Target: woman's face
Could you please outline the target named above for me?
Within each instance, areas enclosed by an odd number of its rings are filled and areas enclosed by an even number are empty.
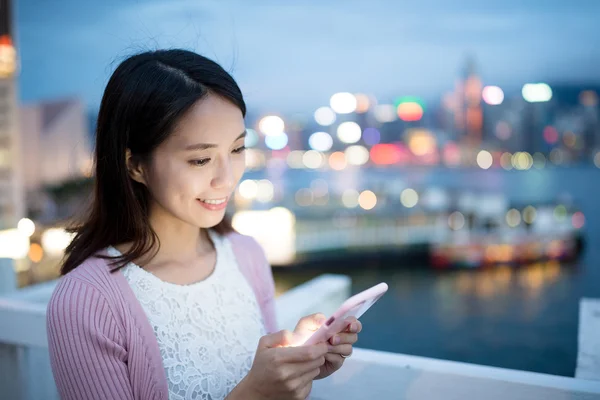
[[[143,166],[143,177],[152,197],[151,213],[169,214],[186,223],[199,228],[209,228],[218,224],[224,217],[227,204],[245,169],[245,125],[242,113],[234,104],[216,95],[211,94],[197,102],[181,119],[173,132],[153,153],[148,163]]]

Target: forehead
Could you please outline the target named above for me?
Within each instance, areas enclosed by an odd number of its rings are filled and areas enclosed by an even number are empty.
[[[191,144],[204,143],[230,145],[245,129],[244,119],[241,110],[231,102],[219,96],[213,95],[208,95],[195,103],[182,117],[176,126],[172,135],[167,140],[172,145],[178,147],[184,147]]]

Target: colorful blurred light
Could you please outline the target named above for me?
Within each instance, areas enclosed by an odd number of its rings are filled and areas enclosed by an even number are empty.
[[[360,207],[366,210],[370,210],[374,208],[376,206],[377,202],[377,198],[374,192],[373,192],[369,190],[364,190],[366,191],[361,192],[359,196],[358,200]]]
[[[419,199],[419,195],[418,194],[415,190],[411,188],[406,188],[408,189],[404,189],[401,193],[400,200],[403,206],[407,208],[411,208],[415,207],[418,203]]]
[[[325,126],[329,126],[336,122],[336,115],[334,111],[329,107],[325,106],[317,109],[314,114],[315,121],[320,125]]]
[[[566,218],[567,212],[566,207],[563,205],[559,205],[555,207],[554,212],[554,216],[557,221],[562,221]]]
[[[533,164],[534,168],[538,169],[542,169],[545,167],[546,163],[546,158],[543,153],[537,152],[533,155]]]
[[[30,246],[28,254],[29,259],[33,262],[36,263],[40,262],[42,260],[44,253],[43,249],[40,245],[36,243],[32,243]]]
[[[380,165],[390,165],[398,163],[401,159],[401,153],[399,149],[396,145],[392,144],[377,144],[371,148],[370,155],[371,159],[375,164]]]
[[[381,136],[379,131],[375,128],[369,127],[364,130],[362,135],[364,142],[368,145],[372,146],[378,144],[380,141]]]
[[[579,211],[573,214],[572,219],[572,224],[575,229],[580,229],[584,226],[585,222],[585,217],[583,213]]]
[[[555,127],[551,126],[546,126],[543,131],[543,136],[546,142],[550,144],[554,144],[558,141],[559,137],[558,131],[557,131]]]
[[[572,131],[568,131],[566,132],[565,132],[563,137],[563,141],[567,147],[574,148],[577,142],[577,137]]]
[[[258,181],[257,186],[258,184],[256,199],[260,202],[267,203],[273,200],[274,196],[274,186],[270,180],[263,179]]]
[[[411,101],[407,101],[399,104],[397,108],[397,113],[399,118],[404,121],[409,122],[415,121],[419,121],[423,116],[424,111],[422,105],[417,102]]]
[[[280,150],[286,147],[286,146],[288,142],[288,137],[286,133],[283,132],[276,135],[270,135],[265,137],[265,144],[269,149],[274,150]]]
[[[304,168],[304,165],[302,160],[304,153],[303,151],[295,150],[290,152],[287,156],[287,163],[290,168],[296,169],[300,169]]]
[[[255,199],[258,193],[258,185],[255,180],[248,179],[241,182],[238,188],[238,191],[241,196],[246,199]]]
[[[431,153],[435,151],[436,145],[436,141],[434,136],[428,130],[422,129],[417,129],[410,131],[408,143],[409,148],[415,155],[420,156],[424,156]]]
[[[459,146],[456,143],[450,142],[445,145],[443,149],[443,153],[444,163],[449,166],[458,166],[461,161],[461,154]]]
[[[313,203],[314,198],[313,194],[311,190],[306,188],[302,188],[297,191],[295,195],[295,199],[296,203],[300,206],[306,207],[312,205]]]
[[[507,152],[504,152],[500,158],[500,164],[502,168],[506,170],[510,170],[513,168],[512,159],[512,154]]]
[[[448,224],[451,229],[455,231],[459,230],[463,228],[465,224],[465,220],[464,215],[460,212],[458,211],[454,211],[456,212],[451,213],[448,219]]]
[[[333,169],[339,171],[345,169],[347,165],[347,163],[345,155],[343,152],[333,152],[329,157],[329,166]]]
[[[549,85],[545,83],[528,83],[523,86],[522,91],[522,95],[524,99],[528,102],[532,103],[539,102],[546,102],[552,99],[552,91]]]
[[[361,127],[355,122],[351,121],[347,121],[340,124],[337,129],[337,135],[340,140],[344,143],[350,144],[355,143],[359,141],[361,137]]]
[[[485,102],[490,105],[499,105],[503,103],[504,97],[504,92],[500,87],[496,86],[485,86],[482,91],[482,97]]]
[[[339,114],[347,114],[351,113],[355,111],[357,107],[357,100],[355,96],[351,93],[345,92],[341,92],[333,95],[330,99],[330,105],[333,110],[334,111]]]
[[[363,165],[367,163],[369,159],[369,152],[364,146],[358,145],[354,145],[348,147],[345,151],[346,160],[347,160],[349,164],[358,166]]]
[[[310,150],[305,153],[303,157],[303,162],[306,167],[310,169],[317,169],[323,166],[325,160],[324,159],[323,155],[319,152],[314,150]]]
[[[537,215],[537,213],[536,209],[532,206],[527,206],[523,211],[522,215],[523,217],[524,222],[528,224],[532,224],[535,220]]]
[[[587,107],[596,107],[598,104],[598,95],[596,91],[592,90],[585,90],[580,93],[579,100],[581,104]]]
[[[516,227],[520,224],[521,220],[521,216],[520,212],[516,209],[512,208],[514,209],[509,210],[506,215],[506,221],[508,225],[512,228]]]
[[[27,237],[31,237],[34,234],[35,230],[35,224],[31,219],[27,218],[23,218],[17,223],[17,228],[19,232],[20,233]]]
[[[355,95],[356,100],[357,104],[355,112],[359,113],[364,113],[368,111],[370,106],[370,100],[368,96],[360,93]]]
[[[387,123],[395,121],[397,119],[397,115],[396,106],[389,104],[382,104],[375,106],[374,111],[375,118],[378,122],[383,123]]]
[[[284,131],[285,125],[283,120],[280,116],[271,115],[270,116],[266,116],[261,119],[259,123],[259,129],[264,135],[269,136],[277,136],[281,135]]]
[[[477,163],[479,167],[485,170],[489,169],[492,166],[493,162],[493,157],[491,153],[485,150],[482,150],[478,153],[477,158]]]
[[[333,139],[328,133],[324,132],[314,132],[309,138],[309,145],[312,149],[323,152],[330,150],[333,144]]]
[[[343,192],[342,197],[342,201],[343,205],[347,208],[356,208],[359,204],[359,192],[353,189],[348,189]]]

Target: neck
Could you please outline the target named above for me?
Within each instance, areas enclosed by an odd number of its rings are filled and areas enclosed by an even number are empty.
[[[162,210],[151,210],[150,214],[149,221],[160,242],[160,248],[154,259],[163,260],[167,259],[174,260],[186,260],[193,259],[199,255],[212,249],[212,245],[206,229],[196,227],[167,214]]]

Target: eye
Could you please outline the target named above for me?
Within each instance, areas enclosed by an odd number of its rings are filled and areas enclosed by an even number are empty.
[[[238,154],[244,152],[242,151],[246,150],[246,146],[242,146],[238,148],[237,148],[232,151],[234,154]]]
[[[210,158],[206,158],[204,159],[194,160],[190,160],[189,163],[193,166],[203,166],[207,164],[210,160]]]

